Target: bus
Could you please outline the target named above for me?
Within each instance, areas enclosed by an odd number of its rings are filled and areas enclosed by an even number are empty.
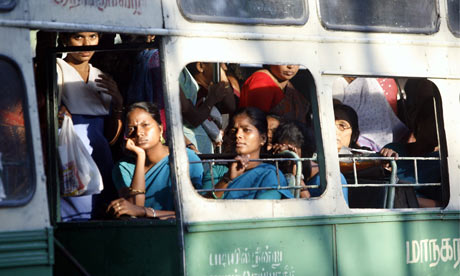
[[[459,2],[454,0],[399,0],[395,1],[321,0],[235,0],[231,1],[177,0],[52,0],[28,1],[0,0],[0,120],[0,222],[0,275],[212,275],[217,276],[320,275],[459,275],[460,265],[460,119],[457,113],[460,107],[460,45]],[[41,32],[74,32],[91,31],[105,34],[154,35],[160,38],[159,47],[176,218],[172,220],[120,219],[62,222],[59,213],[60,184],[57,142],[58,131],[55,59],[61,52],[79,51],[73,47],[57,47],[56,43],[40,45],[35,37]],[[301,68],[302,91],[309,100],[317,153],[314,159],[319,167],[321,195],[310,199],[297,198],[281,200],[222,200],[203,198],[190,182],[180,103],[179,76],[186,65],[196,61],[238,64],[249,71],[265,64],[298,64]],[[425,184],[435,186],[442,192],[439,206],[427,208],[395,207],[394,194],[399,187],[423,186],[423,183],[398,183],[395,177],[381,184],[347,185],[349,189],[385,188],[385,203],[381,208],[353,207],[346,203],[341,185],[341,159],[335,146],[333,91],[334,82],[341,77],[393,79],[398,87],[398,102],[403,104],[410,90],[413,99],[422,95],[417,88],[409,89],[408,83],[422,80],[433,85],[439,146],[440,183]],[[88,46],[83,49],[110,53],[134,51],[152,47],[150,44],[121,44]],[[38,73],[37,63],[46,69],[43,75]]]

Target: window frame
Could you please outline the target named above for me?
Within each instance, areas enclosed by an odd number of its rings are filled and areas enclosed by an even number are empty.
[[[437,21],[433,30],[425,30],[418,28],[401,28],[385,26],[373,26],[355,25],[349,24],[345,25],[341,24],[332,24],[325,21],[325,18],[322,13],[321,4],[323,0],[317,0],[318,15],[320,22],[324,29],[334,31],[345,31],[366,32],[373,33],[371,32],[382,33],[390,33],[413,34],[421,34],[430,35],[439,32],[441,22],[440,17],[439,1],[435,0],[435,5],[437,17]]]
[[[26,145],[26,156],[30,159],[28,160],[30,167],[28,168],[29,178],[29,190],[22,198],[16,199],[8,199],[8,197],[0,201],[0,208],[17,207],[24,206],[28,204],[33,198],[35,194],[37,185],[36,180],[36,167],[34,155],[32,142],[32,138],[29,108],[28,99],[29,96],[24,76],[22,71],[20,67],[16,61],[9,57],[4,55],[0,54],[0,62],[5,61],[14,70],[17,75],[17,80],[23,89],[22,99],[24,122]],[[4,187],[8,184],[3,183]]]
[[[303,4],[304,12],[303,16],[299,19],[261,18],[250,18],[230,17],[224,16],[202,15],[192,14],[188,11],[184,9],[184,1],[191,1],[189,0],[177,0],[178,9],[184,18],[192,22],[213,23],[235,24],[246,25],[267,25],[280,26],[287,25],[285,26],[294,25],[302,26],[307,23],[310,15],[308,1],[302,0],[298,0],[298,2]]]

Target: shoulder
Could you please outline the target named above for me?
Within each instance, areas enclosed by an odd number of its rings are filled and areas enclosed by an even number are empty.
[[[114,169],[117,169],[121,171],[132,170],[134,170],[135,166],[135,161],[133,158],[129,157],[125,157],[115,164]]]
[[[189,161],[190,162],[192,162],[201,161],[201,160],[193,150],[186,148],[187,153]],[[202,163],[192,163],[194,164],[190,164],[190,171],[192,171],[198,173],[202,173],[203,171],[203,167]]]
[[[196,153],[192,150],[188,148],[186,148],[187,156],[188,154],[189,161],[199,161],[201,160]]]
[[[255,84],[260,82],[264,82],[271,81],[272,83],[272,80],[267,70],[259,70],[254,73],[246,80],[245,85]]]

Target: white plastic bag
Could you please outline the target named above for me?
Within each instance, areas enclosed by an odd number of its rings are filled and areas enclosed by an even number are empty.
[[[63,173],[62,194],[65,196],[72,196],[96,194],[101,192],[103,188],[103,183],[101,175],[94,161],[86,149],[84,144],[75,132],[72,121],[69,116],[64,116],[64,118],[60,132],[58,137],[59,141],[59,153],[61,161],[61,166]]]

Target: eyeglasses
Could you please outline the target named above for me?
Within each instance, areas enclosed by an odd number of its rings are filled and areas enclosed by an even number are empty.
[[[349,124],[348,124],[344,122],[336,122],[335,124],[338,130],[339,129],[340,131],[344,131],[352,128],[351,127]]]

